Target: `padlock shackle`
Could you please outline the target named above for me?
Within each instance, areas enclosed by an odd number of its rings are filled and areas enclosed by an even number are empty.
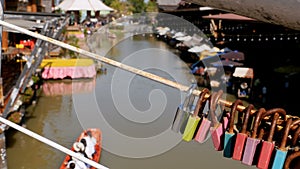
[[[267,139],[267,142],[272,142],[273,140],[273,136],[276,128],[277,122],[279,118],[279,114],[276,112],[273,117],[273,118],[270,129],[269,135]]]
[[[234,127],[235,113],[237,109],[238,111],[237,106],[239,105],[243,105],[242,101],[239,99],[237,99],[233,104],[231,109],[230,116],[229,128],[228,132],[232,134],[233,132],[234,134]]]
[[[284,165],[284,169],[289,169],[290,165],[291,162],[296,158],[300,156],[300,151],[296,152],[292,154],[287,157]]]
[[[199,113],[199,112],[201,108],[201,112],[203,112],[204,104],[207,100],[209,98],[205,98],[205,96],[208,92],[209,94],[209,89],[205,88],[201,91],[201,92],[198,99],[193,115],[193,117],[197,117]]]
[[[254,105],[253,104],[249,104],[247,108],[246,107],[244,116],[242,129],[240,133],[246,134],[247,130],[248,123],[251,112],[254,108]]]
[[[218,102],[220,98],[223,94],[223,90],[220,90],[216,93],[212,93],[212,95],[209,104],[210,102],[210,107],[209,112],[211,115],[213,124],[215,127],[218,126],[219,123],[216,117],[215,113],[217,105]]]
[[[292,145],[295,146],[296,146],[298,138],[299,138],[300,132],[300,125],[298,125],[298,127],[294,134],[292,138],[293,138],[292,141]],[[297,120],[293,122],[292,125],[292,126],[300,123],[300,120]]]
[[[280,144],[279,149],[285,151],[287,139],[288,139],[289,132],[291,128],[293,120],[291,119],[293,118],[289,118],[286,123],[285,127],[284,128],[284,132],[282,138],[282,140]]]
[[[265,108],[260,108],[257,113],[255,117],[253,129],[252,133],[251,138],[256,138],[257,135],[257,131],[260,124],[260,122],[263,116],[263,114],[267,113],[266,112]]]
[[[189,107],[194,100],[195,96],[193,95],[193,91],[197,86],[194,82],[189,88],[187,92],[187,94],[185,98],[184,102],[182,106],[182,109],[185,111],[189,111]]]
[[[265,133],[265,129],[264,128],[260,128],[259,134],[257,138],[258,140],[262,140]]]
[[[267,116],[271,115],[275,113],[279,113],[283,118],[284,121],[286,121],[286,111],[284,109],[280,108],[274,108],[269,110],[265,113],[264,113],[262,118],[266,117]]]

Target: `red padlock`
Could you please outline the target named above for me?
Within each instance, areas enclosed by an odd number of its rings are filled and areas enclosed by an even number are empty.
[[[279,108],[275,108],[268,111],[264,114],[264,117],[269,115],[274,114],[268,138],[266,139],[268,140],[263,141],[261,150],[258,161],[257,166],[257,168],[264,169],[268,169],[270,160],[274,149],[275,143],[274,145],[273,138],[273,134],[274,134],[278,119],[279,119],[279,113],[283,115],[284,117],[284,121],[286,118],[286,113],[284,109]]]
[[[237,134],[234,149],[232,159],[237,160],[241,160],[246,140],[248,136],[247,131],[248,123],[251,112],[254,108],[253,104],[250,104],[245,111],[243,122],[243,124],[241,132]]]
[[[231,158],[233,154],[233,150],[235,143],[235,137],[234,126],[235,116],[238,111],[237,110],[237,106],[239,105],[243,105],[241,100],[237,99],[233,104],[231,109],[230,116],[229,127],[228,131],[225,132],[224,145],[224,149],[223,156],[229,158]]]
[[[251,137],[249,137],[247,138],[244,152],[242,160],[242,163],[248,165],[252,165],[253,163],[254,157],[257,151],[257,146],[261,143],[262,135],[263,137],[263,132],[260,132],[260,135],[257,139],[257,135],[258,127],[259,127],[262,116],[266,113],[266,110],[264,108],[260,108],[256,114],[254,122],[254,127],[253,125]]]

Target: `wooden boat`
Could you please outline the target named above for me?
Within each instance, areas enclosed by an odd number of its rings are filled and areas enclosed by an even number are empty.
[[[91,131],[92,137],[94,137],[96,139],[95,152],[93,155],[93,159],[92,160],[96,162],[99,162],[102,148],[102,134],[100,130],[100,129],[95,128],[91,128],[82,132],[78,138],[77,137],[76,142],[80,142],[80,141],[83,137],[87,135],[87,131]],[[67,155],[64,160],[61,166],[60,165],[60,169],[67,169],[67,167],[68,161],[72,158],[68,155]],[[95,168],[91,166],[89,169],[97,169]],[[73,151],[75,151],[73,147],[73,145],[71,149]]]

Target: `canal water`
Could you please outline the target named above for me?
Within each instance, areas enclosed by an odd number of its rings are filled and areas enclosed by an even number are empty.
[[[106,71],[98,74],[95,79],[90,80],[60,81],[46,81],[43,85],[42,91],[38,98],[37,104],[28,108],[25,118],[25,124],[27,128],[65,147],[70,148],[83,129],[93,127],[99,127],[102,131],[102,151],[100,163],[112,169],[148,169],[159,168],[163,169],[225,168],[253,168],[243,165],[239,161],[223,158],[223,153],[214,150],[210,136],[203,145],[194,141],[186,142],[181,140],[181,135],[172,131],[171,127],[177,107],[184,98],[186,94],[173,88],[114,67],[109,65],[103,64]],[[93,52],[134,67],[186,85],[190,85],[197,80],[190,74],[188,66],[162,41],[158,41],[153,37],[148,35],[132,36],[126,36],[116,33],[117,36],[123,36],[123,40],[118,42],[113,38],[107,41],[103,41],[95,36],[103,36],[103,34],[94,34],[90,41]],[[59,168],[65,156],[64,153],[34,139],[20,132],[11,129],[6,133],[8,169],[52,169]]]

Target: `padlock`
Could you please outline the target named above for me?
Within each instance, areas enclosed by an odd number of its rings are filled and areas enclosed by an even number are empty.
[[[212,99],[210,112],[212,124],[214,126],[210,127],[210,131],[213,143],[215,150],[220,151],[224,150],[223,149],[224,135],[224,131],[222,123],[219,122],[217,117],[216,114],[217,111],[216,111],[218,103],[219,100],[223,93],[223,90],[219,90],[216,95],[214,99],[213,100]],[[223,111],[220,109],[218,109],[218,111]]]
[[[260,123],[261,120],[263,116],[266,112],[267,111],[263,108],[260,108],[257,112],[255,116],[254,125],[252,129],[251,137],[249,137],[247,138],[245,147],[244,152],[242,159],[242,163],[249,166],[253,164],[254,157],[256,153],[256,152],[260,150],[257,150],[257,146],[261,143],[261,139],[263,135],[261,131],[259,137],[257,137],[258,130]]]
[[[278,149],[276,149],[275,157],[273,161],[272,168],[273,169],[282,169],[287,155],[288,150],[287,149],[286,145],[289,134],[290,129],[293,121],[292,122],[292,118],[289,118],[286,123],[284,129],[284,131],[281,142]],[[299,120],[298,124],[300,122]]]
[[[171,128],[174,132],[179,133],[179,132],[184,133],[180,130],[186,125],[187,121],[188,118],[194,101],[195,97],[192,93],[194,89],[195,89],[197,85],[196,84],[192,84],[188,90],[187,93],[186,97],[184,101],[177,109],[175,117]]]
[[[194,112],[189,116],[188,121],[183,134],[182,138],[183,140],[188,142],[191,141],[194,135],[195,131],[197,128],[198,124],[200,120],[199,113],[200,110],[202,114],[202,112],[204,107],[204,105],[206,102],[207,98],[205,98],[205,95],[209,93],[209,89],[205,88],[201,91],[201,92],[198,99]]]
[[[247,137],[248,137],[247,132],[248,123],[251,112],[254,108],[253,104],[249,104],[246,110],[245,111],[243,122],[243,124],[241,132],[237,134],[235,142],[235,144],[232,159],[237,160],[241,160],[245,144]]]
[[[299,126],[295,129],[296,131],[295,130],[294,134],[292,138],[292,146],[296,146],[297,144],[298,138],[299,140],[300,132],[300,125],[297,125]],[[292,123],[292,127],[293,126],[300,123],[300,121],[299,123],[300,119],[296,120]]]
[[[212,93],[209,98],[209,105],[210,107],[207,113],[203,113],[203,114],[200,125],[199,124],[199,128],[195,136],[194,140],[200,143],[203,143],[206,139],[209,131],[210,125],[211,127],[211,122],[207,117],[207,116],[210,111],[212,106],[211,105],[212,100],[214,99],[217,93]]]
[[[276,125],[277,127],[277,122],[279,118],[279,113],[284,116],[283,118],[285,121],[286,117],[286,113],[284,109],[278,108],[273,108],[275,109],[268,110],[264,115],[264,116],[268,116],[269,115],[274,114],[270,129],[268,139],[262,142],[262,147],[259,156],[258,162],[256,166],[261,169],[267,169],[269,166],[270,161],[274,148],[273,135],[275,131]]]
[[[231,108],[230,117],[229,126],[228,131],[225,132],[224,144],[224,148],[223,155],[224,157],[231,158],[233,154],[233,150],[235,143],[235,137],[234,126],[235,116],[237,111],[237,107],[238,105],[242,105],[242,101],[239,99],[237,99],[233,104]]]
[[[293,135],[292,137],[291,144],[288,148],[289,150],[285,155],[285,159],[286,158],[284,162],[282,157],[281,163],[283,160],[283,168],[288,169],[296,169],[300,168],[300,164],[299,159],[296,160],[292,163],[291,163],[294,158],[296,157],[297,157],[297,152],[299,152],[300,148],[297,144],[297,141],[299,141],[300,130],[300,126],[297,124],[300,124],[300,119],[297,119],[292,122],[290,130],[296,130]],[[274,164],[275,162],[275,160],[272,167],[275,165],[275,166],[276,168],[280,168],[276,166],[280,164]],[[300,155],[299,153],[298,158]],[[275,159],[276,161],[276,156]],[[292,156],[293,158],[291,158]],[[296,126],[297,125],[299,126]],[[293,129],[294,128],[296,129]],[[293,151],[290,151],[291,150]],[[286,157],[287,156],[289,157]]]
[[[300,156],[300,151],[296,151],[298,152],[295,152],[291,154],[287,157],[284,165],[284,169],[298,169],[300,168],[300,164],[299,160],[295,163],[297,164],[293,164],[296,166],[291,166],[291,164],[293,161],[294,160],[297,158],[297,160]]]

